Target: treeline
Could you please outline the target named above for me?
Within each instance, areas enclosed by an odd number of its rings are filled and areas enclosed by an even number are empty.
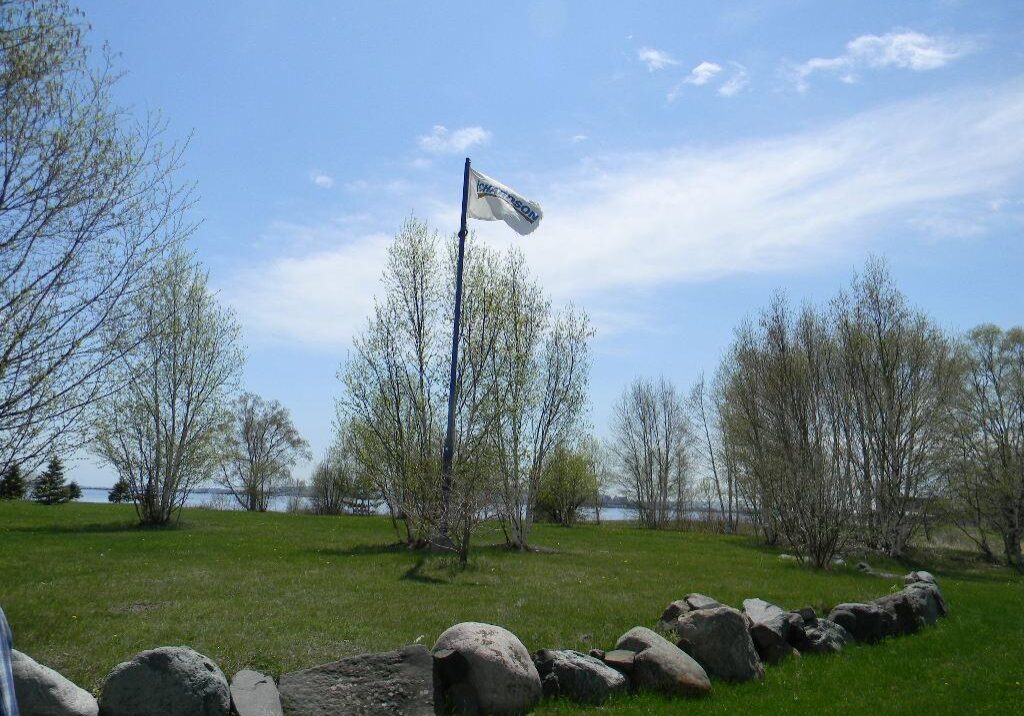
[[[664,525],[672,500],[695,494],[715,505],[721,530],[736,531],[742,512],[767,544],[785,543],[804,559],[822,567],[850,546],[899,555],[929,526],[955,524],[990,560],[999,558],[1020,569],[1024,502],[1024,330],[983,325],[962,336],[950,335],[925,313],[910,306],[880,261],[871,260],[849,288],[825,306],[804,304],[796,308],[781,294],[754,320],[742,323],[711,384],[699,381],[686,400],[668,383],[639,382],[627,390],[619,404],[612,432],[619,470],[641,506],[641,522],[650,526]]]

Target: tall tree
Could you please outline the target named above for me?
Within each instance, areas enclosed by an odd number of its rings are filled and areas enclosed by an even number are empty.
[[[692,437],[682,395],[670,381],[662,377],[657,380],[638,379],[626,388],[613,408],[612,427],[612,450],[617,460],[622,485],[637,506],[639,522],[647,528],[661,528],[667,526],[673,517],[680,517],[681,503],[689,485],[690,454],[692,447]]]
[[[218,482],[228,489],[242,508],[251,511],[266,511],[275,493],[291,481],[291,468],[300,460],[312,458],[308,445],[292,422],[289,411],[277,400],[268,401],[253,393],[245,392],[235,400],[232,407],[233,419],[225,440]]]
[[[131,323],[135,332],[125,337],[129,345],[116,365],[118,382],[125,386],[119,393],[105,397],[96,405],[93,450],[129,484],[141,523],[166,524],[198,485],[213,478],[220,458],[219,443],[230,421],[226,400],[236,383],[245,357],[238,343],[240,331],[231,311],[219,305],[208,286],[208,277],[189,255],[177,251],[149,274],[145,291],[134,297]]]
[[[19,464],[13,463],[7,467],[0,479],[0,499],[13,500],[18,500],[25,498],[27,491],[27,485]]]
[[[49,451],[76,446],[83,438],[84,413],[92,402],[119,389],[106,370],[132,347],[129,337],[139,335],[132,321],[131,304],[149,267],[193,228],[185,217],[192,195],[173,179],[181,151],[162,142],[163,124],[154,117],[138,125],[111,98],[119,76],[106,53],[97,57],[84,41],[86,21],[63,0],[26,0],[22,2],[0,2],[0,471],[16,460],[33,468]]]
[[[1024,329],[1019,327],[1004,331],[993,325],[982,325],[971,331],[960,347],[961,364],[964,370],[963,387],[949,419],[949,444],[947,449],[945,471],[949,496],[953,503],[953,520],[962,532],[974,541],[987,557],[994,559],[993,547],[989,541],[993,536],[1001,542],[1000,548],[1006,563],[1024,572],[1024,559],[1021,552],[1021,540],[1024,535]]]

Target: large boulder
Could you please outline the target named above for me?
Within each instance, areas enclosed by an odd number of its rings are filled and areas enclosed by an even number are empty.
[[[12,650],[11,655],[15,694],[22,716],[98,716],[98,705],[96,699],[88,692],[77,686],[54,670],[37,662],[30,657],[16,650]]]
[[[743,611],[753,624],[764,622],[780,614],[785,613],[783,609],[776,605],[759,598],[751,598],[743,600]]]
[[[918,581],[910,584],[902,590],[876,599],[871,602],[887,613],[890,626],[889,634],[908,634],[916,632],[921,626],[934,624],[938,618],[948,615],[948,607],[938,586],[934,582]]]
[[[663,612],[658,624],[667,631],[672,631],[675,627],[676,622],[679,617],[690,612],[703,609],[709,609],[722,606],[718,601],[698,593],[691,593],[682,599],[671,602]]]
[[[817,619],[813,625],[805,625],[804,631],[807,639],[801,651],[812,653],[833,653],[841,651],[844,646],[853,641],[848,631],[838,624],[828,619]]]
[[[843,603],[834,607],[827,618],[847,630],[855,641],[862,642],[875,642],[894,632],[894,624],[892,616],[884,610],[874,604],[850,603]]]
[[[929,572],[921,570],[909,573],[904,576],[904,584],[909,585],[920,582],[924,582],[937,585],[937,582],[934,576]]]
[[[142,652],[129,661],[119,664],[108,676],[103,687],[99,707],[101,716],[228,716],[230,712],[230,695],[228,683],[223,673],[209,658],[186,646],[176,647],[163,647]]]
[[[635,688],[657,691],[669,695],[698,696],[710,693],[711,685],[704,669],[694,659],[657,633],[647,628],[638,626],[622,635],[616,645],[616,650],[626,650],[636,653],[630,677]]]
[[[279,687],[284,714],[298,716],[368,716],[372,714],[386,713],[401,716],[430,716],[435,713],[433,673],[433,657],[423,645],[411,645],[392,651],[359,655],[281,676]]]
[[[783,613],[774,616],[766,621],[759,622],[751,625],[749,631],[754,646],[762,662],[772,665],[777,665],[781,663],[788,657],[800,654],[790,642],[791,614]],[[805,639],[802,621],[797,628]]]
[[[500,715],[523,714],[533,709],[541,699],[542,687],[539,673],[524,645],[514,634],[498,626],[474,622],[467,622],[453,625],[439,637],[433,649],[435,657],[440,656],[449,662],[461,664],[456,668],[442,670],[441,688],[447,706],[471,713]]]
[[[612,695],[626,691],[628,687],[628,680],[623,674],[594,657],[570,650],[540,650],[534,656],[534,661],[541,678],[544,695],[548,697],[565,697],[582,703],[601,704],[608,700]]]
[[[233,713],[239,716],[284,716],[279,693],[273,678],[252,670],[242,670],[235,674],[230,683],[230,691]]]
[[[738,682],[764,678],[764,671],[749,632],[747,620],[742,613],[731,607],[724,606],[715,608],[693,611],[678,618],[675,630],[680,638],[678,646],[696,659],[710,676]]]

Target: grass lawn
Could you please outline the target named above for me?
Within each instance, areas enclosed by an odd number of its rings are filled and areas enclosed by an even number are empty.
[[[444,628],[463,620],[485,621],[508,627],[530,648],[611,648],[618,636],[634,625],[653,626],[665,604],[690,592],[701,592],[738,608],[743,598],[758,596],[791,608],[811,605],[820,611],[836,602],[866,600],[897,588],[895,581],[865,576],[845,568],[830,574],[802,568],[745,538],[674,532],[651,532],[624,526],[536,527],[535,542],[543,552],[518,555],[501,548],[499,534],[482,530],[469,569],[461,570],[446,556],[427,557],[396,547],[389,521],[375,517],[327,517],[186,510],[177,529],[143,530],[134,527],[131,507],[88,504],[49,506],[0,502],[0,601],[14,630],[16,647],[95,692],[114,664],[154,646],[187,644],[216,660],[229,676],[246,666],[277,675],[365,651],[385,650],[418,640],[430,647]],[[651,695],[624,698],[603,707],[585,709],[570,703],[545,702],[537,713],[652,714],[785,713],[912,714],[1021,713],[1024,703],[1024,578],[950,553],[921,562],[872,564],[901,574],[915,567],[935,571],[951,609],[951,617],[920,633],[826,657],[808,656],[768,670],[763,682],[737,686],[716,682],[710,699],[676,702]]]

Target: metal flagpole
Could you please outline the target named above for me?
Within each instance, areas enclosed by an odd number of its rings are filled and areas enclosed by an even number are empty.
[[[441,536],[447,538],[454,446],[454,434],[456,399],[456,386],[461,310],[464,255],[467,232],[467,213],[469,192],[470,158],[465,159],[461,220],[459,235],[459,242],[456,277],[452,348],[450,374],[446,433],[442,456],[442,497]]]

